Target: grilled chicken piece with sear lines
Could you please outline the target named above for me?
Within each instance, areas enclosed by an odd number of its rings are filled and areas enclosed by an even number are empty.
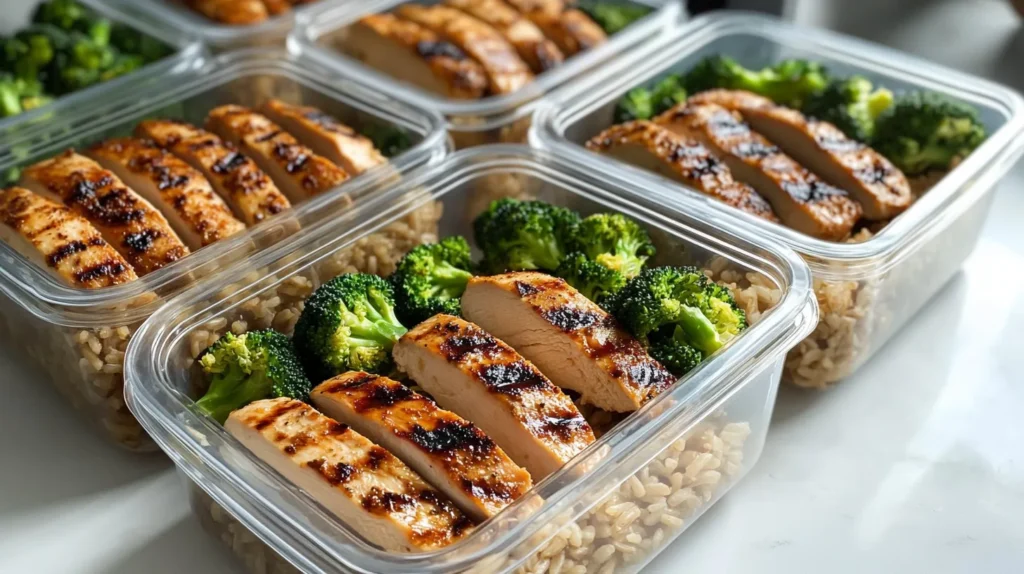
[[[0,190],[0,235],[0,239],[25,256],[43,266],[51,268],[70,285],[88,289],[95,289],[134,281],[138,277],[126,260],[102,238],[101,234],[84,218],[77,215],[64,206],[18,186]]]
[[[771,100],[749,92],[724,90],[712,90],[692,96],[689,101],[695,103],[712,103],[740,113],[753,129],[766,137],[799,163],[828,182],[847,191],[862,206],[864,218],[871,220],[885,220],[893,218],[908,208],[913,200],[909,183],[905,175],[886,158],[868,146],[850,138],[832,124],[806,117],[801,112],[774,104]]]
[[[523,61],[527,63],[534,73],[539,74],[556,67],[564,61],[565,57],[556,44],[547,38],[537,26],[522,14],[501,0],[446,0],[444,4],[458,9],[493,27],[514,47]]]
[[[392,14],[372,14],[364,17],[350,27],[345,43],[346,50],[373,68],[429,91],[457,99],[477,99],[484,95],[488,86],[488,77],[482,66],[449,41],[443,39],[437,34],[418,24],[401,19]]]
[[[602,28],[587,15],[578,9],[568,7],[560,0],[505,0],[514,8],[531,20],[548,38],[552,40],[567,57],[593,48],[606,41],[607,36]]]
[[[498,31],[481,21],[457,9],[438,5],[426,6],[415,4],[404,4],[395,11],[399,17],[423,26],[456,45],[464,52],[482,65],[489,78],[489,91],[493,94],[506,94],[516,91],[532,81],[534,77],[528,66],[519,56],[515,49]]]
[[[457,317],[442,314],[434,316],[411,330],[399,340],[393,351],[395,362],[442,406],[477,424],[517,463],[526,468],[537,481],[556,471],[595,439],[593,431],[568,396],[555,386],[532,364],[507,345],[475,325]]]
[[[228,205],[214,191],[203,175],[182,160],[158,146],[152,141],[133,138],[120,138],[100,143],[90,148],[86,154],[117,175],[131,188],[153,204],[159,206],[175,230],[191,249],[197,249],[244,230],[246,226],[234,217]]]
[[[291,207],[290,203],[273,182],[255,163],[216,135],[186,123],[172,120],[147,120],[140,123],[135,130],[137,136],[149,139],[183,159],[202,174],[222,198],[226,200],[247,225],[254,225]]]
[[[214,109],[207,115],[206,128],[235,145],[262,168],[293,203],[300,202],[321,193],[336,188],[350,177],[347,172],[302,144],[293,136],[264,116],[244,107],[235,105],[226,105]]]
[[[514,463],[485,433],[470,422],[451,412],[441,409],[430,399],[412,391],[402,384],[389,378],[362,372],[349,372],[326,381],[312,391],[311,396],[314,405],[323,413],[346,424],[394,454],[447,496],[475,521],[483,521],[497,513],[529,490],[532,481],[529,473]]]
[[[751,214],[775,222],[779,221],[769,203],[749,185],[735,181],[727,166],[711,154],[709,150],[694,139],[680,137],[664,127],[649,121],[635,121],[613,126],[594,137],[585,145],[590,150],[610,155],[633,165],[642,167],[696,189],[711,197]]]
[[[374,146],[373,142],[331,116],[314,107],[289,104],[280,100],[272,99],[263,104],[260,109],[261,113],[308,146],[316,153],[331,161],[353,176],[386,162],[385,158]]]
[[[33,165],[22,171],[21,186],[53,200],[62,202],[74,212],[88,220],[102,235],[129,263],[140,276],[155,271],[188,255],[189,250],[178,237],[162,214],[143,198],[129,188],[113,173],[104,169],[93,160],[69,150],[54,158]]]
[[[580,401],[613,412],[633,412],[667,388],[677,380],[644,350],[641,344],[617,324],[614,318],[559,278],[536,272],[515,272],[501,275],[471,278],[462,298],[462,307],[464,315],[505,341],[549,376],[556,385],[580,394]]]
[[[775,212],[786,226],[816,238],[838,240],[847,237],[861,215],[860,205],[848,197],[846,192],[825,182],[799,164],[762,136],[756,133],[734,112],[713,104],[681,103],[654,120],[678,135],[697,139],[726,164],[735,177],[750,184],[771,203]]]
[[[270,14],[262,0],[184,0],[186,5],[210,19],[223,24],[241,26],[255,24],[266,20]]]
[[[371,542],[391,551],[428,551],[444,547],[464,537],[472,527],[471,521],[449,501],[393,455],[347,426],[331,419],[303,402],[286,397],[256,401],[231,413],[225,424],[225,429],[246,447]]]

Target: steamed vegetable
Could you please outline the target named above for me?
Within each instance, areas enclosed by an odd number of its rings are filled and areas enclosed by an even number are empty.
[[[912,92],[898,98],[893,106],[878,118],[872,146],[885,156],[908,175],[919,175],[932,170],[948,170],[955,159],[964,157],[982,143],[986,136],[986,131],[979,119],[977,111],[970,105],[954,101],[935,93]]]
[[[390,278],[395,294],[397,315],[404,324],[415,325],[438,313],[443,313],[457,316],[461,315],[460,299],[472,274],[472,264],[469,243],[461,235],[444,238],[440,243],[420,245],[411,250],[398,262],[396,270]]]
[[[621,214],[599,213],[583,218],[568,242],[568,249],[581,252],[594,261],[620,273],[628,280],[639,273],[648,258],[654,255],[655,247],[645,229],[635,221]]]
[[[845,79],[833,81],[822,91],[809,97],[804,103],[803,112],[807,115],[833,124],[850,137],[862,142],[869,142],[874,133],[876,119],[893,104],[894,94],[885,88],[875,88],[869,80],[861,76],[853,76]]]
[[[677,104],[686,100],[687,92],[682,85],[682,78],[677,75],[669,75],[656,83],[652,88],[639,87],[629,91],[616,105],[615,114],[615,121],[619,123],[636,120],[647,120],[672,108]]]
[[[555,271],[555,275],[562,278],[587,298],[603,306],[605,302],[626,284],[627,278],[619,271],[608,267],[591,259],[581,252],[572,252],[564,258],[561,264]]]
[[[735,60],[725,56],[715,55],[701,61],[684,76],[683,87],[691,94],[717,88],[744,90],[759,94],[785,106],[800,108],[804,100],[828,86],[830,78],[826,69],[820,63],[798,59],[785,60],[775,65],[757,70],[747,69]]]
[[[639,20],[653,12],[653,8],[621,1],[607,0],[586,0],[579,3],[579,8],[598,24],[608,35],[616,34],[638,20]]]
[[[476,241],[484,253],[483,268],[490,272],[533,270],[555,271],[567,252],[566,245],[575,232],[580,220],[579,215],[570,210],[540,201],[522,201],[504,197],[491,203],[488,209],[474,220],[474,232]]]

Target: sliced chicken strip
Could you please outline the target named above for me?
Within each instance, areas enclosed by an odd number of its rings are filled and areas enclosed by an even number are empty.
[[[654,120],[680,136],[696,138],[728,166],[735,177],[750,184],[772,204],[773,209],[785,225],[795,230],[821,239],[838,240],[847,237],[861,215],[860,205],[847,196],[846,192],[825,182],[799,164],[762,136],[752,131],[736,113],[714,104],[695,104],[681,103]]]
[[[871,220],[885,220],[893,218],[908,208],[913,200],[910,185],[905,175],[886,158],[868,146],[850,138],[832,124],[806,117],[798,111],[776,105],[770,100],[749,92],[722,90],[713,90],[692,96],[689,101],[696,103],[712,103],[740,113],[753,129],[765,136],[798,162],[828,182],[846,191],[862,205],[864,217]]]
[[[131,190],[113,173],[104,169],[93,160],[69,150],[59,156],[30,166],[22,172],[21,185],[52,200],[62,202],[74,212],[88,220],[102,235],[129,263],[139,275],[148,274],[188,255],[189,251],[160,212],[138,194]]]
[[[546,37],[538,27],[521,13],[508,5],[502,0],[446,0],[445,4],[463,11],[496,29],[512,45],[534,73],[539,74],[556,67],[564,61],[565,57],[557,45]]]
[[[427,551],[444,547],[464,537],[472,527],[471,521],[449,501],[393,455],[347,426],[329,418],[301,401],[285,398],[259,400],[231,413],[225,424],[226,430],[246,447],[371,542],[387,550],[400,551]]]
[[[412,391],[397,381],[363,372],[349,372],[326,381],[312,391],[311,398],[315,406],[326,415],[346,424],[397,456],[447,496],[471,518],[481,522],[494,515],[528,491],[532,484],[529,473],[517,465],[482,431],[470,422],[451,412],[441,409],[430,399]]]
[[[289,104],[280,100],[273,99],[264,103],[260,108],[260,112],[308,146],[316,153],[335,163],[351,175],[357,175],[387,161],[385,157],[375,148],[373,142],[331,116],[314,107]]]
[[[528,66],[519,56],[515,49],[498,31],[481,21],[459,10],[443,6],[426,6],[415,4],[405,4],[397,8],[396,12],[399,17],[416,23],[438,34],[443,38],[451,42],[482,65],[489,78],[489,91],[493,94],[506,94],[516,91],[532,81],[534,77]]]
[[[537,481],[557,470],[595,440],[593,431],[569,398],[530,363],[508,346],[473,324],[454,316],[437,315],[412,329],[394,347],[393,356],[399,367],[404,371],[442,406],[477,424],[518,464],[525,467]]]
[[[262,0],[263,3],[269,15],[274,16],[279,15],[283,13],[288,12],[292,9],[292,3],[288,0]]]
[[[254,225],[291,207],[290,203],[273,182],[253,161],[215,135],[187,123],[170,120],[146,120],[137,125],[135,132],[139,137],[149,139],[184,160],[203,175],[221,197],[226,200],[247,225]]]
[[[506,0],[510,5],[528,18],[551,40],[555,43],[566,57],[594,48],[607,40],[607,36],[602,28],[587,15],[578,9],[566,7],[562,1]]]
[[[210,19],[220,23],[231,25],[249,25],[259,23],[270,17],[266,7],[261,0],[185,0],[186,5]]]
[[[478,99],[484,95],[488,86],[488,77],[482,66],[453,44],[420,25],[398,18],[391,14],[375,14],[364,17],[350,27],[345,42],[346,50],[370,66],[396,78],[432,92],[457,99]]]
[[[735,181],[727,166],[712,155],[710,151],[694,139],[679,137],[663,126],[647,121],[636,121],[613,126],[589,140],[585,146],[590,150],[611,155],[628,163],[639,166],[692,187],[722,202],[767,220],[777,222],[778,218],[767,201],[749,185]]]
[[[642,345],[620,327],[612,317],[561,279],[534,272],[518,272],[471,279],[462,298],[463,311],[466,316],[509,344],[549,376],[556,385],[579,393],[581,401],[611,412],[633,412],[669,387],[677,379],[644,351]]]
[[[214,191],[203,175],[180,159],[148,140],[132,138],[120,138],[100,143],[89,149],[86,154],[118,176],[131,188],[153,204],[159,206],[177,233],[191,249],[197,249],[245,230],[245,225],[234,217],[228,205]]]
[[[102,238],[101,234],[84,218],[77,215],[61,204],[51,201],[20,187],[12,187],[0,190],[0,233],[0,239],[40,266],[50,268],[70,285],[87,289],[93,289],[126,283],[137,279],[135,272],[124,258]]]
[[[296,203],[337,187],[350,177],[347,172],[302,144],[293,136],[264,116],[244,107],[235,105],[224,105],[209,111],[206,123],[206,128],[236,145],[245,154],[250,157],[265,171],[292,202]]]

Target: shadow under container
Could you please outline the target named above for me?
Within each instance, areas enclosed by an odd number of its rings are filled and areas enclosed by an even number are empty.
[[[644,188],[649,196],[671,205],[674,201],[704,201],[728,229],[746,228],[800,252],[812,271],[821,320],[816,329],[788,355],[783,380],[802,387],[824,388],[853,374],[927,303],[957,271],[976,245],[998,183],[1021,155],[1024,99],[1008,88],[882,47],[827,31],[805,29],[770,17],[734,12],[697,18],[675,30],[659,43],[642,49],[583,85],[554,94],[537,114],[531,142],[612,177]],[[821,62],[836,76],[859,74],[898,93],[911,90],[930,90],[976,106],[990,135],[980,147],[943,177],[917,180],[912,187],[930,188],[909,209],[872,236],[843,243],[820,240],[733,209],[668,178],[586,149],[584,143],[613,124],[614,104],[633,86],[647,85],[671,73],[685,73],[702,59],[717,54],[729,56],[755,69],[794,57]]]
[[[363,78],[383,92],[426,109],[440,111],[448,121],[447,127],[457,149],[495,143],[526,143],[534,108],[546,94],[560,86],[569,85],[661,34],[682,17],[682,3],[672,0],[628,0],[633,4],[654,8],[652,13],[611,37],[604,44],[569,58],[561,66],[537,76],[534,81],[513,93],[486,97],[478,100],[460,100],[433,93],[398,79],[363,63],[348,51],[345,46],[349,28],[365,15],[389,11],[406,2],[402,0],[370,0],[363,2],[351,2],[338,6],[324,6],[312,9],[300,15],[298,24],[291,40],[326,64],[353,76]],[[439,4],[441,0],[428,0],[413,2],[426,5]]]
[[[133,451],[157,450],[124,404],[122,366],[127,345],[137,327],[169,297],[184,290],[200,278],[211,275],[324,219],[361,201],[382,182],[394,183],[406,172],[421,164],[436,162],[449,152],[442,118],[382,96],[339,75],[325,72],[301,56],[281,50],[259,50],[240,51],[195,63],[191,74],[176,76],[148,91],[134,94],[132,100],[116,102],[94,101],[80,108],[81,120],[53,127],[41,144],[22,148],[20,161],[0,164],[0,173],[15,175],[19,167],[50,158],[71,147],[82,149],[107,138],[130,135],[136,123],[147,118],[179,118],[201,125],[208,110],[228,102],[254,106],[269,98],[316,106],[355,128],[368,124],[402,127],[415,145],[386,164],[353,178],[338,187],[233,236],[198,250],[179,261],[128,284],[91,291],[72,287],[0,241],[0,342],[19,351],[43,369],[46,377],[114,442]]]
[[[126,397],[130,408],[193,484],[193,507],[204,525],[234,549],[253,572],[408,572],[427,573],[544,571],[550,567],[565,572],[626,572],[639,570],[742,478],[759,457],[765,439],[786,352],[812,329],[817,317],[807,268],[794,252],[761,241],[750,232],[725,233],[711,223],[700,203],[683,201],[673,207],[660,206],[631,187],[605,182],[561,159],[523,146],[503,145],[462,150],[433,168],[421,169],[398,188],[344,214],[308,237],[292,240],[277,253],[257,255],[249,265],[265,273],[255,282],[231,281],[237,273],[226,273],[175,299],[143,325],[128,352]],[[288,333],[301,300],[317,286],[343,272],[367,271],[368,252],[400,257],[409,247],[381,239],[381,235],[418,210],[441,212],[435,236],[472,235],[472,219],[493,200],[501,197],[534,198],[577,210],[582,214],[618,211],[647,227],[659,251],[652,265],[691,264],[705,266],[720,280],[736,283],[737,300],[748,310],[753,326],[656,399],[618,424],[589,413],[602,438],[497,516],[477,527],[470,537],[443,550],[416,554],[389,553],[373,546],[245,448],[220,425],[197,410],[193,401],[203,377],[193,362],[202,349],[228,329],[241,333],[251,321],[248,310],[274,300]]]
[[[167,45],[172,53],[135,71],[63,96],[44,106],[5,118],[0,118],[0,162],[9,151],[10,144],[23,140],[55,123],[80,114],[80,110],[96,99],[107,97],[112,97],[129,90],[134,92],[159,82],[165,78],[186,72],[191,64],[204,51],[200,44],[167,29],[130,5],[113,4],[99,0],[78,0],[82,5],[113,22],[124,24]],[[12,21],[4,24],[11,28]],[[30,0],[37,4],[43,0]],[[26,21],[22,25],[26,26],[30,23]]]

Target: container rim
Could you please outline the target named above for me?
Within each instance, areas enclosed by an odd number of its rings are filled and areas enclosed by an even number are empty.
[[[161,77],[169,71],[187,64],[206,53],[202,44],[172,33],[148,19],[136,14],[122,6],[99,0],[78,0],[89,8],[111,20],[125,24],[174,48],[175,52],[159,60],[146,65],[138,70],[63,96],[46,105],[0,120],[0,133],[6,141],[0,144],[0,149],[9,148],[31,135],[44,129],[48,116],[85,106],[91,101],[120,92],[134,83]]]
[[[172,292],[185,288],[179,283],[191,274],[212,273],[234,259],[233,253],[251,243],[270,238],[286,227],[316,228],[323,223],[317,212],[329,212],[335,204],[346,200],[367,201],[394,174],[403,174],[423,164],[434,163],[451,151],[443,119],[438,114],[382,95],[355,79],[320,67],[303,55],[280,48],[247,48],[208,58],[199,55],[192,63],[193,72],[188,78],[176,77],[154,84],[142,94],[135,93],[128,99],[104,103],[98,118],[77,126],[72,135],[31,146],[29,155],[56,153],[73,143],[101,132],[111,122],[123,121],[151,109],[159,108],[246,75],[264,73],[279,75],[353,108],[413,131],[422,140],[386,164],[349,179],[337,188],[319,195],[247,229],[242,233],[197,250],[181,260],[130,283],[94,290],[69,286],[4,242],[0,242],[0,254],[16,264],[0,267],[0,290],[39,318],[54,324],[83,326],[108,324],[112,317],[121,322],[140,320],[152,312],[160,298],[119,311],[112,310],[116,304],[141,300],[148,294]],[[0,163],[0,172],[20,164],[17,160]],[[77,116],[90,118],[95,109]],[[49,127],[59,133],[60,125]],[[75,120],[69,120],[62,125],[71,125]]]
[[[266,268],[274,284],[266,285],[266,277],[247,287],[251,295],[275,285],[419,205],[442,197],[467,179],[514,171],[543,179],[649,222],[689,243],[713,245],[765,273],[784,289],[783,298],[755,325],[670,390],[627,419],[567,465],[463,541],[442,550],[405,556],[370,547],[310,498],[250,454],[221,427],[191,408],[191,399],[173,388],[169,356],[189,330],[208,320],[212,310],[237,305],[238,292],[224,294],[235,273],[224,273],[177,297],[146,321],[132,340],[125,362],[126,402],[145,429],[191,479],[294,565],[307,571],[385,572],[390,571],[443,572],[459,571],[486,556],[515,548],[563,513],[587,510],[578,506],[595,502],[586,500],[610,473],[622,467],[613,463],[660,433],[684,433],[748,383],[755,374],[785,353],[815,327],[818,314],[809,270],[796,253],[747,231],[727,232],[708,223],[702,205],[690,201],[656,210],[639,207],[640,191],[612,182],[604,182],[562,158],[523,146],[499,145],[459,151],[434,168],[421,168],[373,205],[356,206],[335,223],[347,232],[324,241],[325,232],[305,238],[311,252],[283,261],[289,249],[257,254],[247,268]],[[348,225],[368,214],[366,225]],[[380,209],[389,200],[392,209]],[[298,241],[287,246],[293,253]]]
[[[387,93],[427,109],[437,109],[449,120],[449,129],[462,132],[476,132],[494,129],[531,112],[541,97],[558,86],[574,80],[603,63],[613,61],[636,46],[662,34],[684,14],[680,3],[672,0],[630,0],[654,8],[652,13],[611,37],[602,45],[574,56],[554,70],[538,75],[534,81],[513,93],[474,100],[460,100],[433,94],[404,82],[364,64],[340,51],[323,46],[318,41],[322,36],[353,24],[364,15],[389,10],[404,0],[371,0],[364,2],[352,2],[335,5],[316,6],[298,16],[296,28],[289,39],[327,65],[354,76],[363,77]]]
[[[626,180],[644,179],[653,193],[671,202],[680,197],[679,189],[702,198],[714,209],[733,220],[730,225],[751,226],[809,257],[812,270],[851,277],[878,273],[900,261],[923,236],[934,232],[958,214],[952,207],[965,208],[985,194],[979,178],[998,180],[1024,152],[1024,98],[1008,87],[867,41],[825,30],[805,28],[770,16],[740,11],[704,15],[676,28],[657,41],[643,47],[577,85],[558,90],[538,106],[529,139],[537,146],[568,154],[593,169],[607,172],[610,177]],[[604,161],[564,135],[568,127],[599,106],[608,104],[629,88],[654,78],[673,64],[714,41],[735,34],[754,35],[783,46],[796,46],[863,69],[898,75],[925,88],[992,109],[1004,117],[1006,121],[974,151],[909,208],[870,239],[857,243],[840,243],[821,240],[747,214],[714,201],[688,186],[618,161]],[[842,262],[842,269],[836,269],[835,262]]]

